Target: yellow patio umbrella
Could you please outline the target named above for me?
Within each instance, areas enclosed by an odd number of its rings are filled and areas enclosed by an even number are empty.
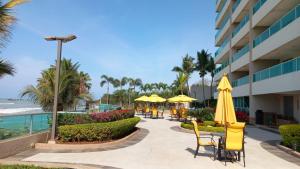
[[[135,101],[148,102],[149,101],[149,97],[144,95],[145,96],[138,97],[140,98],[135,99]]]
[[[233,102],[231,93],[232,89],[231,85],[228,79],[226,74],[224,74],[217,88],[219,92],[215,116],[215,122],[219,123],[220,124],[225,125],[228,123],[236,123],[236,117]]]
[[[197,99],[192,98],[185,95],[179,95],[168,99],[168,102],[173,103],[182,103],[191,102],[197,100]]]
[[[159,95],[154,94],[150,96],[148,101],[154,103],[159,103],[167,101],[165,100],[167,99],[157,96]]]

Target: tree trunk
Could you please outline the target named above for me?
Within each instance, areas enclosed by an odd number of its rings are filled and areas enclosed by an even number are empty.
[[[188,90],[188,94],[187,92],[188,96],[192,95],[190,93],[190,89],[188,79],[186,83]]]
[[[109,84],[108,82],[107,89],[107,106],[109,103]]]
[[[204,106],[206,107],[206,103],[205,100],[206,102],[205,92],[204,79],[204,77],[202,77],[202,89],[204,102]]]
[[[122,85],[120,85],[120,95],[121,93],[120,100],[120,106],[123,107],[123,101],[122,103],[123,99],[122,89]]]

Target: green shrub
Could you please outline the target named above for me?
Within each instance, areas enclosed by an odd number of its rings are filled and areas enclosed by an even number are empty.
[[[217,127],[203,126],[199,125],[198,128],[200,131],[211,132],[224,132],[224,127]],[[193,124],[189,123],[186,123],[182,122],[181,125],[182,128],[193,130],[194,129]]]
[[[94,123],[86,124],[70,125],[60,126],[58,129],[58,137],[60,141],[65,142],[75,142],[86,141],[90,142],[95,141],[106,141],[120,138],[125,136],[132,132],[135,128],[136,124],[140,121],[140,117],[133,117],[135,118],[130,118],[112,122],[102,123]]]
[[[215,113],[214,109],[210,108],[202,108],[200,109],[190,110],[188,113],[189,116],[196,118],[198,122],[201,121],[199,122],[208,121],[213,121],[214,119],[214,113]]]
[[[217,124],[213,121],[204,121],[203,124],[203,126],[215,126]]]
[[[282,137],[282,141],[283,145],[284,145],[298,151],[299,153],[300,149],[300,124],[290,124],[286,125],[282,125],[279,127],[279,131]]]

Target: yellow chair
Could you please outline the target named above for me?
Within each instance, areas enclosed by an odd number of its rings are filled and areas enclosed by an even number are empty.
[[[186,122],[187,120],[187,109],[185,108],[181,108],[180,111],[180,117],[184,119]]]
[[[245,156],[244,139],[245,123],[241,123],[237,122],[237,123],[230,124],[226,126],[226,135],[224,141],[224,147],[225,163],[226,166],[226,160],[228,152],[232,151],[236,152],[237,150],[238,154],[238,161],[240,161],[240,153],[243,152],[243,158],[244,168],[245,166]]]
[[[158,111],[156,107],[153,107],[152,110],[152,118],[158,118]]]
[[[214,151],[213,157],[214,155],[214,161],[216,156],[215,152],[216,153],[215,149],[217,145],[213,139],[213,136],[209,137],[200,136],[200,132],[199,131],[197,122],[194,120],[192,120],[192,123],[194,127],[194,131],[197,139],[197,146],[194,156],[195,159],[198,153],[199,149],[200,146],[207,147],[213,147]],[[212,140],[209,142],[204,142],[200,139],[202,138],[209,138]]]
[[[171,119],[176,118],[177,118],[177,111],[175,107],[172,107],[170,111],[170,113]]]
[[[145,106],[144,109],[144,114],[146,119],[147,115],[148,114],[150,113],[150,110],[148,106]]]

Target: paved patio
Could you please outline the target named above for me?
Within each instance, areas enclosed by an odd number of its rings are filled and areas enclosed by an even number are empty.
[[[148,132],[144,138],[135,144],[118,149],[109,150],[94,152],[68,153],[49,153],[45,152],[36,154],[22,159],[22,161],[33,162],[43,162],[66,163],[84,164],[102,166],[110,166],[106,168],[139,169],[198,169],[203,168],[207,169],[232,168],[244,168],[242,163],[227,163],[227,168],[224,164],[224,162],[214,161],[210,156],[212,150],[207,150],[201,147],[197,158],[193,157],[196,144],[196,137],[192,134],[172,129],[172,127],[179,125],[179,122],[171,121],[167,119],[146,119],[137,126],[146,129]],[[288,159],[294,159],[294,163],[288,161],[275,154],[260,146],[267,141],[280,139],[279,135],[250,126],[247,129],[248,134],[246,138],[246,168],[264,169],[266,168],[279,169],[286,168],[293,169],[300,168],[298,159],[282,152],[282,156]]]

